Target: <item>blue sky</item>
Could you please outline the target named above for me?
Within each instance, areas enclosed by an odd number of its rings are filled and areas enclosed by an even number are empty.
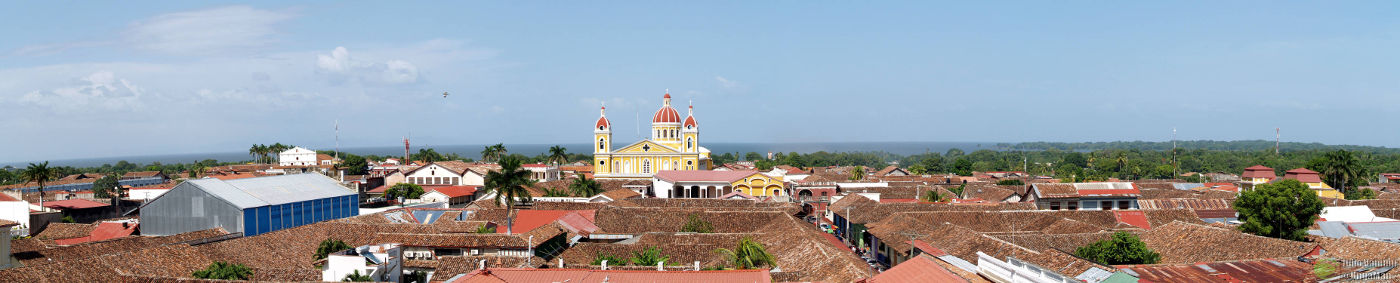
[[[332,125],[340,120],[342,146],[392,146],[407,134],[419,145],[585,142],[601,101],[620,130],[655,111],[668,88],[679,106],[693,100],[704,138],[711,142],[873,141],[1073,141],[1168,140],[1174,126],[1182,139],[1269,139],[1280,126],[1287,141],[1400,146],[1400,132],[1393,131],[1400,96],[1400,7],[1395,2],[1289,3],[1240,1],[1181,3],[1107,2],[925,2],[701,1],[684,3],[592,1],[430,3],[374,2],[241,3],[163,2],[122,3],[54,1],[0,8],[0,106],[0,127],[11,136],[0,140],[4,161],[183,153],[245,151],[249,144],[280,142],[319,147],[333,146]]]

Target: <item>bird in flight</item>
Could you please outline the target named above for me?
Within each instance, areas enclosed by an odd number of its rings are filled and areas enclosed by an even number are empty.
[[[447,98],[449,94],[448,92],[445,92],[442,94],[444,98]]]

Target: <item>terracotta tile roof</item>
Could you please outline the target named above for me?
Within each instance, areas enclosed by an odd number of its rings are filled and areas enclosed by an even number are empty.
[[[578,214],[584,218],[592,220],[597,212],[595,211],[547,210],[520,210],[516,212],[514,223],[512,225],[511,230],[517,233],[533,230],[539,227],[553,222],[568,214]],[[498,223],[505,223],[505,221],[501,221]]]
[[[1091,268],[1098,268],[1111,271],[1116,269],[1098,264],[1055,250],[1034,251],[957,225],[943,225],[919,239],[951,255],[970,262],[977,262],[977,252],[981,252],[1003,261],[1008,257],[1012,257],[1044,267],[1060,274],[1079,274]]]
[[[43,243],[37,239],[25,239],[30,241],[15,242],[14,257],[27,266],[44,265],[66,261],[84,259],[104,255],[121,253],[151,248],[159,246],[220,236],[228,233],[218,228],[165,236],[130,236],[100,241],[77,244],[69,246],[51,246]]]
[[[1138,275],[1139,280],[1146,282],[1301,282],[1314,277],[1312,265],[1288,258],[1273,259],[1175,264],[1118,266],[1123,269],[1129,269]]]
[[[900,212],[939,211],[998,211],[1021,210],[1036,210],[1035,203],[961,203],[957,204],[941,203],[879,203],[858,195],[850,194],[828,207],[831,212],[857,224],[873,223]],[[848,206],[852,215],[846,215]]]
[[[377,233],[370,241],[370,243],[399,243],[405,246],[418,247],[484,247],[507,248],[517,248],[522,249],[530,247],[525,238],[518,237],[520,234],[513,235],[497,234],[474,234],[458,233],[446,234],[436,233],[432,234],[416,233]],[[536,246],[544,239],[537,239]]]
[[[91,234],[97,227],[98,225],[77,223],[50,223],[46,228],[33,236],[34,239],[49,240],[75,238],[86,236]]]
[[[878,283],[884,283],[889,282],[893,283],[904,282],[969,282],[936,263],[937,260],[925,255],[921,255],[901,263],[863,282]]]
[[[1143,199],[1138,201],[1140,208],[1144,210],[1169,209],[1215,210],[1227,210],[1232,209],[1231,201],[1224,199],[1206,199],[1184,198],[1175,198],[1173,199]]]
[[[1112,235],[1117,232],[1125,232],[1136,235],[1140,233],[1140,230],[1122,230],[1118,231],[1105,231],[1090,233],[1050,234],[1038,232],[1022,233],[987,233],[993,237],[1032,250],[1059,250],[1069,252],[1074,252],[1078,247],[1082,247],[1099,241],[1111,239]]]
[[[1341,238],[1313,237],[1312,239],[1320,244],[1325,251],[1323,256],[1333,258],[1351,260],[1391,260],[1400,258],[1400,244],[1379,241],[1348,236]]]
[[[1161,262],[1167,264],[1278,258],[1299,257],[1310,251],[1316,244],[1256,236],[1229,229],[1179,222],[1173,222],[1142,233],[1141,237],[1148,247],[1161,254]]]
[[[479,186],[424,186],[425,191],[435,191],[443,194],[451,198],[463,197],[473,195],[478,190]]]
[[[757,171],[748,170],[732,171],[716,171],[694,170],[660,170],[654,176],[656,178],[671,182],[733,182],[758,173]]]
[[[1301,182],[1308,183],[1321,183],[1322,181],[1319,176],[1319,173],[1305,168],[1298,168],[1296,169],[1289,170],[1285,172],[1284,179],[1292,179],[1297,180]]]
[[[101,203],[85,199],[68,199],[70,200],[48,201],[44,202],[43,206],[47,208],[62,210],[75,209],[82,209],[102,207],[110,206],[110,204]]]
[[[643,196],[641,194],[634,191],[630,189],[615,189],[599,194],[613,200],[620,200]]]
[[[1206,199],[1218,199],[1233,200],[1236,196],[1235,192],[1230,192],[1215,190],[1179,190],[1171,188],[1170,184],[1165,184],[1166,188],[1151,188],[1157,185],[1148,184],[1140,184],[1140,190],[1142,194],[1139,198],[1140,202],[1146,199],[1179,199],[1183,198]]]
[[[127,222],[104,222],[97,225],[88,235],[84,235],[79,237],[56,239],[55,243],[59,245],[71,245],[90,242],[100,241],[122,237],[131,236],[137,229],[140,224]]]
[[[896,170],[903,170],[896,166],[890,165],[892,166],[887,166],[875,172],[873,175],[879,176],[883,176],[888,175]]]
[[[587,283],[610,282],[733,282],[751,283],[755,282],[764,283],[771,282],[771,274],[766,270],[681,271],[623,270],[565,269],[539,269],[490,268],[482,270],[476,270],[448,283],[512,282],[574,282]]]
[[[147,178],[159,176],[162,174],[160,171],[143,171],[139,172],[128,172],[123,174],[122,178]]]

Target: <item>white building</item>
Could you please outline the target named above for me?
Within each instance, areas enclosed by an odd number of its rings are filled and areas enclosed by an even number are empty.
[[[318,165],[317,154],[315,151],[300,147],[295,147],[293,148],[279,153],[279,165],[284,166],[311,166]]]
[[[472,169],[472,166],[462,161],[439,161],[403,173],[403,180],[400,182],[420,185],[479,186],[484,185],[484,173]],[[392,186],[393,183],[388,182],[390,178],[386,178],[386,185]]]
[[[387,244],[367,245],[344,251],[333,253],[327,256],[327,260],[323,268],[323,281],[339,282],[357,271],[362,275],[369,275],[373,281],[398,282],[402,272],[402,250],[398,244]]]
[[[5,236],[4,238],[11,236],[29,236],[30,218],[31,205],[27,202],[13,197],[7,194],[0,194],[0,220],[14,221],[17,225],[4,227],[10,232],[10,236]],[[8,255],[7,252],[2,255]]]
[[[555,181],[560,179],[561,174],[558,167],[545,164],[523,164],[522,168],[532,172],[531,179],[541,182]]]
[[[169,191],[172,188],[160,187],[140,187],[136,188],[132,188],[127,191],[128,194],[127,199],[141,200],[145,200],[149,201],[158,197]]]

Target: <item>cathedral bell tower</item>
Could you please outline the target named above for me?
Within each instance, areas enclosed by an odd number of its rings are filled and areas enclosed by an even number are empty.
[[[595,159],[594,166],[596,166],[595,172],[609,172],[608,166],[605,155],[600,155],[596,153],[608,153],[612,151],[611,146],[612,138],[610,121],[606,118],[605,107],[600,107],[600,116],[595,124],[594,132],[595,134],[594,141]]]

